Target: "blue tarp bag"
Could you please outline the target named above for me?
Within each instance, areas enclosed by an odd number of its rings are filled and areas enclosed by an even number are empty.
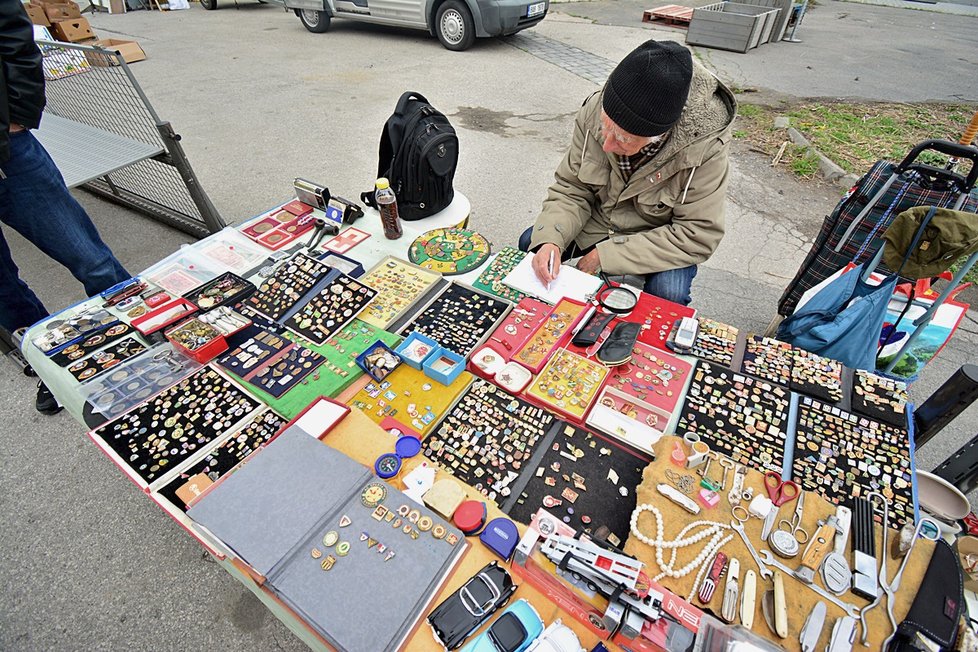
[[[791,316],[785,319],[778,328],[777,338],[805,350],[839,361],[852,368],[875,371],[879,340],[890,300],[898,283],[904,265],[917,246],[936,209],[932,207],[919,226],[911,244],[904,254],[899,270],[884,278],[880,285],[870,285],[864,281],[864,264],[859,265],[834,279]],[[879,254],[873,261],[874,267],[879,258]]]
[[[796,312],[781,323],[777,333],[777,338],[797,347],[841,362],[855,369],[875,370],[876,365],[876,352],[889,301],[897,285],[898,275],[887,276],[879,285],[870,285],[862,280],[863,265],[859,265],[830,282]]]

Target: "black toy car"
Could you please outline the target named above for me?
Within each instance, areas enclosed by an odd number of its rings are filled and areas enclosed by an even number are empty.
[[[497,610],[505,605],[517,588],[508,572],[494,561],[483,568],[454,593],[447,598],[432,611],[427,618],[436,638],[450,651],[459,647],[469,635],[473,632]]]

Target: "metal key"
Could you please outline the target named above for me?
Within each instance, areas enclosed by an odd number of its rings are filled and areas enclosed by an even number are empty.
[[[741,537],[759,569],[760,574],[763,579],[771,579],[773,576],[773,571],[764,564],[746,534],[743,525],[736,521],[732,521],[730,525]]]
[[[709,468],[714,458],[715,453],[707,453],[705,466],[700,467],[699,474],[702,478],[706,479],[709,477],[708,474]]]
[[[735,468],[736,466],[735,462],[731,459],[725,457],[718,460],[719,463],[724,469],[720,487],[721,491],[725,490],[726,484],[727,475],[730,470]]]
[[[838,598],[827,591],[815,582],[807,583],[800,578],[795,570],[779,562],[769,550],[764,549],[760,551],[760,555],[766,563],[790,575],[810,589],[814,591],[824,599],[835,605],[841,609],[849,616],[858,617],[859,611],[856,606],[842,601]]]

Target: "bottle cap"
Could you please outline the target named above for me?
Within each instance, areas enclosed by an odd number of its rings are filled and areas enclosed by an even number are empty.
[[[377,179],[375,185],[376,189],[386,189],[390,187],[389,179],[381,177]]]

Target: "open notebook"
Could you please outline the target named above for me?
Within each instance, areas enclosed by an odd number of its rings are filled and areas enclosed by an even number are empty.
[[[587,274],[569,265],[560,265],[558,276],[550,285],[549,289],[538,278],[532,267],[533,256],[528,255],[504,278],[503,283],[512,288],[540,299],[551,304],[555,304],[565,297],[584,303],[588,295],[593,294],[604,282],[598,277]]]

